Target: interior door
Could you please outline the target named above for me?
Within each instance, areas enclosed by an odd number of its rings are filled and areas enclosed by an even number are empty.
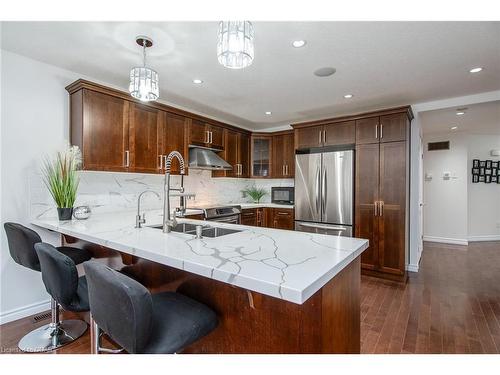
[[[378,267],[378,216],[375,210],[375,203],[379,198],[379,144],[356,145],[356,157],[355,163],[356,167],[355,190],[355,237],[369,239],[369,248],[362,253],[361,260],[363,268],[374,269]]]
[[[354,154],[352,150],[347,151],[340,151],[323,153],[321,194],[322,198],[322,222],[327,223],[346,225],[353,225],[353,204]]]
[[[296,154],[296,160],[295,183],[295,220],[306,221],[313,221],[317,222],[321,221],[321,202],[320,198],[321,186],[321,167],[322,153],[315,153],[313,154]]]
[[[382,143],[380,146],[380,200],[382,204],[379,223],[379,266],[382,271],[399,275],[403,275],[405,270],[405,235],[406,183],[406,142],[400,142]]]
[[[132,104],[130,108],[130,124],[129,137],[130,159],[130,169],[136,172],[155,173],[159,171],[161,163],[159,156],[161,153],[161,141],[163,126],[162,121],[163,119],[162,112],[157,109],[137,104]]]

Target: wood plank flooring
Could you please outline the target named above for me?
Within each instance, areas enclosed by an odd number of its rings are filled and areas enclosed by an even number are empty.
[[[361,353],[500,353],[500,242],[484,242],[463,246],[448,245],[433,243],[425,243],[419,273],[411,273],[407,284],[383,280],[374,277],[362,276],[361,291]],[[27,332],[49,321],[33,323],[31,318],[26,318],[0,326],[0,353],[17,352],[17,342]],[[90,353],[90,338],[88,330],[85,335],[73,343],[52,353]],[[62,315],[67,319],[74,317],[70,312]],[[105,340],[105,346],[114,347],[109,341]]]

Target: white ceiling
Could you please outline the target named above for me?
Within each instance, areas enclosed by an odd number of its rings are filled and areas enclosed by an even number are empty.
[[[418,113],[421,120],[423,134],[455,132],[464,132],[472,134],[500,135],[500,101],[488,102],[458,107],[461,108],[466,107],[465,114],[461,116],[456,116],[457,108],[455,107]],[[452,126],[457,126],[457,129],[451,130]]]
[[[125,89],[128,85],[128,75],[130,68],[141,63],[140,47],[134,42],[137,35],[151,36],[155,43],[149,54],[149,65],[160,73],[161,100],[251,129],[265,129],[295,122],[399,105],[409,104],[500,89],[500,22],[255,22],[255,59],[251,67],[241,70],[230,70],[219,65],[216,56],[217,22],[3,22],[2,48],[22,55],[67,69]],[[313,75],[315,69],[332,65],[337,71],[332,77],[320,78]],[[294,39],[306,39],[308,44],[303,48],[295,49],[290,45]],[[485,71],[474,75],[468,73],[469,68],[483,66]],[[203,85],[193,85],[192,78],[203,79]],[[355,94],[354,99],[344,99],[343,94]],[[265,116],[264,111],[272,111],[272,116]]]

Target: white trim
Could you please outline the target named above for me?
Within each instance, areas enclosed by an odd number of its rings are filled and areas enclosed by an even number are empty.
[[[418,265],[412,264],[407,264],[406,266],[406,270],[412,272],[418,272],[419,270],[419,265],[417,264]]]
[[[3,312],[0,316],[0,325],[36,314],[45,311],[50,310],[50,300],[46,300],[39,302],[35,303],[18,308],[10,310]]]
[[[449,244],[464,245],[468,245],[468,241],[467,239],[453,238],[440,237],[428,236],[423,236],[423,241],[431,242],[435,242]]]
[[[500,235],[482,235],[480,236],[469,236],[468,241],[471,242],[491,241],[500,241]]]

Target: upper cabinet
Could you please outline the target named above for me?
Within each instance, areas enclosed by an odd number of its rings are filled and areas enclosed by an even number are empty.
[[[273,136],[273,178],[293,178],[295,170],[294,135],[292,131],[286,133]]]
[[[397,113],[380,116],[370,117],[356,120],[356,144],[384,143],[387,142],[402,141],[406,140],[407,126],[409,122],[407,113]]]
[[[192,120],[190,127],[189,136],[189,144],[200,146],[220,149],[224,149],[224,128],[217,126],[208,124],[204,122],[197,120]]]
[[[249,160],[250,138],[248,134],[232,130],[226,129],[223,137],[225,138],[224,150],[218,154],[234,168],[232,170],[222,171],[213,171],[213,177],[230,177],[249,178]]]
[[[273,137],[270,135],[256,135],[251,137],[251,177],[258,178],[270,178],[272,174],[272,163]]]
[[[129,136],[129,117],[130,103],[117,98],[100,93],[87,90],[81,90],[71,96],[70,100],[71,110],[71,143],[79,146],[82,152],[83,160],[83,169],[89,170],[127,171],[130,167]]]
[[[161,138],[161,144],[159,157],[161,173],[164,173],[165,163],[165,159],[171,151],[180,151],[187,164],[188,150],[188,136],[187,131],[189,123],[191,120],[183,116],[167,112],[164,112],[163,130]],[[176,174],[180,174],[180,168],[179,161],[174,158],[171,165],[171,173]]]
[[[300,127],[295,130],[296,137],[295,144],[296,149],[342,145],[355,144],[355,121],[346,121],[344,122],[337,122],[323,125]]]

